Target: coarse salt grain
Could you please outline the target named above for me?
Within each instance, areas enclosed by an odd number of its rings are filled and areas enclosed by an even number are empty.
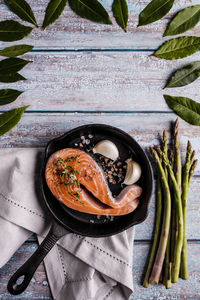
[[[86,144],[86,145],[90,144],[90,140],[88,139],[85,140]]]

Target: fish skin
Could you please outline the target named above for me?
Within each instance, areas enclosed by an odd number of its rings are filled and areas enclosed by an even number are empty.
[[[68,207],[85,213],[103,215],[124,215],[129,213],[136,209],[139,204],[139,198],[142,193],[142,188],[137,185],[126,186],[117,197],[114,198],[108,186],[102,169],[91,156],[82,150],[70,148],[66,148],[53,153],[50,157],[47,163],[45,173],[46,182],[54,196]],[[78,170],[80,174],[76,175],[81,185],[85,187],[90,193],[81,188],[80,196],[80,200],[75,199],[75,197],[70,195],[64,184],[57,184],[60,182],[60,178],[55,171],[57,167],[56,163],[59,157],[64,160],[68,157],[75,157],[79,155],[77,161],[68,162],[65,164],[71,166],[75,169]],[[78,188],[73,185],[69,188],[71,192],[76,192]],[[99,200],[97,202],[95,198]]]

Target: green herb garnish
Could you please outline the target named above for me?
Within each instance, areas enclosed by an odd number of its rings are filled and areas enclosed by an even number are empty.
[[[80,175],[80,172],[73,167],[69,165],[68,165],[65,163],[72,162],[79,162],[77,161],[80,156],[81,155],[79,155],[75,156],[67,157],[64,161],[60,156],[57,160],[55,164],[57,166],[56,171],[56,175],[58,175],[59,176],[61,180],[58,184],[63,184],[66,188],[67,191],[70,196],[72,196],[78,201],[83,204],[84,204],[80,199],[80,194],[81,192],[80,187],[80,183],[76,175]],[[76,191],[73,194],[69,189],[71,188],[69,187],[74,187]]]
[[[68,156],[65,160],[65,162],[72,162],[77,161],[77,159],[81,156],[79,155],[78,155],[74,157],[73,156],[69,157]]]

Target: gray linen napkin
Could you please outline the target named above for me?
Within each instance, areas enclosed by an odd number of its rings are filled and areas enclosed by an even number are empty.
[[[113,299],[115,300],[128,299],[133,290],[132,267],[132,261],[134,230],[132,228],[124,232],[110,237],[96,239],[84,237],[70,233],[60,239],[44,260],[47,275],[53,298],[57,300],[96,300]],[[0,268],[6,263],[19,247],[33,232],[37,234],[40,244],[45,236],[50,226],[50,220],[48,214],[42,207],[42,196],[40,192],[40,168],[42,164],[43,153],[43,149],[9,149],[5,148],[0,150],[0,228],[1,232],[0,239],[0,247],[1,251],[0,260]]]

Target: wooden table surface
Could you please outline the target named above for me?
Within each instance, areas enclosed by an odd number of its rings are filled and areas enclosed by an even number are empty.
[[[67,7],[58,21],[46,30],[36,29],[22,42],[33,44],[35,49],[23,57],[34,61],[21,72],[29,80],[9,85],[0,84],[0,88],[10,87],[25,90],[15,103],[5,106],[2,111],[18,106],[31,104],[18,126],[0,139],[0,147],[44,147],[49,140],[81,124],[96,123],[112,124],[126,131],[138,141],[143,148],[158,143],[158,132],[169,126],[176,116],[169,109],[163,99],[163,93],[190,97],[198,101],[200,96],[200,87],[199,80],[188,86],[177,89],[163,91],[163,87],[169,74],[178,67],[188,62],[199,59],[199,53],[183,60],[167,61],[155,58],[151,53],[165,40],[162,36],[170,17],[177,11],[184,7],[195,4],[199,4],[199,0],[178,0],[169,14],[160,21],[148,26],[137,28],[138,14],[146,6],[149,1],[128,0],[130,12],[127,34],[123,32],[117,25],[111,26],[95,24],[79,18]],[[192,184],[188,206],[188,254],[190,279],[186,281],[181,280],[168,291],[162,286],[152,286],[148,289],[144,289],[141,285],[141,279],[152,236],[152,231],[154,219],[154,196],[151,202],[149,216],[144,223],[136,227],[136,236],[133,257],[133,272],[135,291],[130,299],[200,299],[200,186],[200,166],[199,164]],[[10,276],[37,248],[36,237],[32,236],[16,253],[12,259],[0,270],[0,300],[17,299],[52,299],[48,285],[43,265],[40,266],[26,292],[17,297],[11,296],[7,293],[6,286]],[[191,126],[180,120],[181,147],[184,151],[189,137],[200,160],[200,131],[198,127]],[[28,0],[40,25],[42,22],[48,0]],[[0,0],[0,20],[11,19],[20,20],[9,11]],[[199,35],[200,25],[186,34]],[[102,2],[109,10],[111,1],[103,0]],[[9,43],[1,43],[1,48]]]

